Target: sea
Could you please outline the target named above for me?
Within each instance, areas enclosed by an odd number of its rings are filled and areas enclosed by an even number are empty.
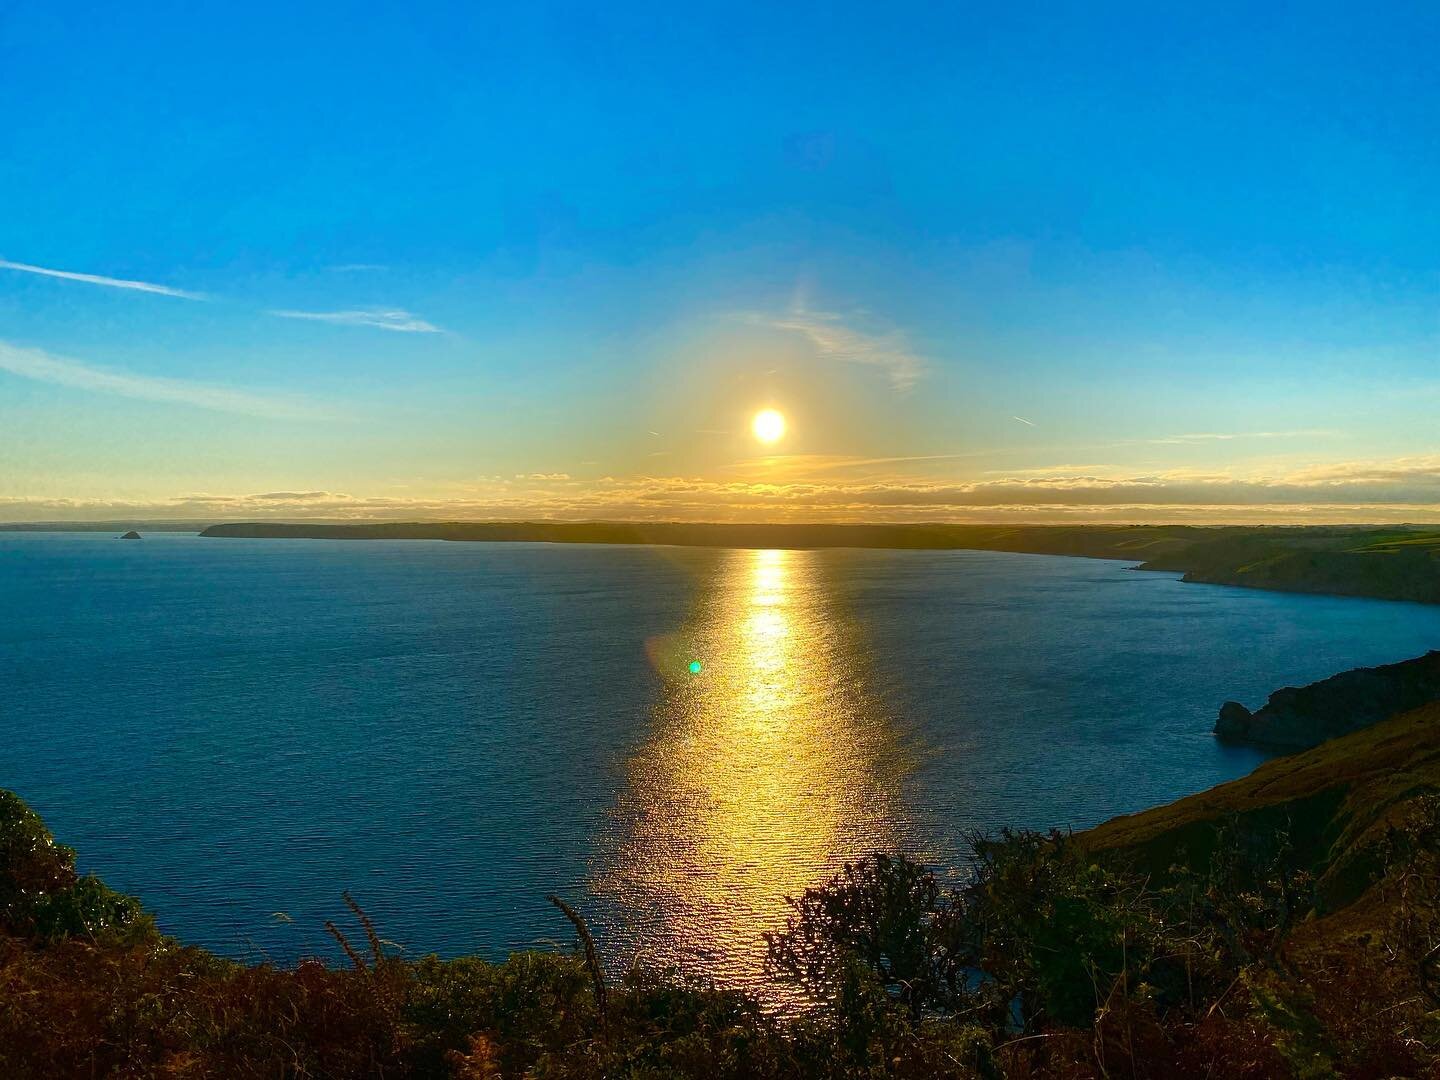
[[[323,922],[348,923],[342,892],[353,894],[396,954],[504,957],[516,949],[572,947],[573,930],[546,898],[557,894],[587,918],[611,971],[642,960],[743,988],[763,985],[764,932],[782,927],[792,898],[874,850],[908,854],[949,877],[963,874],[970,837],[1002,828],[1081,829],[1240,777],[1265,759],[1261,751],[1218,744],[1210,729],[1224,700],[1260,706],[1272,690],[1440,648],[1440,607],[1198,585],[1115,561],[974,551],[758,550],[423,541],[244,540],[159,532],[125,542],[110,533],[0,533],[0,786],[17,791],[78,854],[80,868],[141,899],[165,932],[241,960],[282,964],[336,953]]]

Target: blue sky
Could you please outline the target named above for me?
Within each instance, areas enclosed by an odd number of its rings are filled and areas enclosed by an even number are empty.
[[[578,517],[1325,520],[1440,520],[1440,81],[1433,63],[1440,13],[1433,5],[876,5],[207,5],[68,6],[10,3],[0,23],[0,517]],[[748,416],[766,405],[786,412],[790,434],[770,449],[748,437]]]

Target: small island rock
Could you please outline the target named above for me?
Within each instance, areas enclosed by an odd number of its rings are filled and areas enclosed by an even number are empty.
[[[120,537],[120,539],[129,540],[138,540],[143,538],[138,532],[131,530]]]
[[[1249,735],[1253,713],[1241,703],[1234,701],[1226,701],[1221,707],[1214,729],[1214,733],[1224,739],[1245,740]]]

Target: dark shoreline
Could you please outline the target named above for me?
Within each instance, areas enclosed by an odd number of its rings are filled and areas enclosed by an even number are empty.
[[[1440,604],[1440,530],[1409,526],[1062,526],[753,524],[496,522],[433,522],[342,524],[263,523],[214,524],[200,532],[203,537],[312,539],[423,540],[656,545],[788,549],[857,548],[909,550],[981,550],[1098,558],[1136,562],[1137,569],[1181,572],[1184,581],[1296,592]]]
[[[1097,558],[1136,563],[1136,569],[1180,573],[1184,581],[1268,590],[1440,604],[1440,529],[1412,525],[1242,526],[1208,525],[1117,525],[767,524],[502,521],[323,523],[244,522],[220,524],[118,521],[109,522],[0,524],[0,532],[68,531],[91,532],[126,531],[195,532],[205,537],[355,540],[423,540],[719,547],[737,549],[816,549],[971,550]]]

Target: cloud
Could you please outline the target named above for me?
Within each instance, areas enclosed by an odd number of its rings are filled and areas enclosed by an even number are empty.
[[[998,456],[1009,452],[1001,448],[984,450],[938,454],[870,457],[838,454],[795,454],[769,455],[736,462],[730,469],[739,473],[763,472],[773,474],[780,470],[793,479],[821,474],[846,471],[857,472],[902,464],[937,463]]]
[[[786,499],[784,491],[741,501],[718,501],[701,485],[694,488],[668,487],[663,493],[626,487],[596,499],[593,494],[548,502],[538,501],[533,492],[466,499],[397,499],[330,494],[322,498],[281,501],[253,495],[190,494],[170,499],[85,499],[0,496],[0,521],[23,522],[131,520],[182,521],[201,523],[256,520],[305,521],[613,520],[858,522],[869,521],[932,523],[996,522],[1045,523],[1068,521],[1116,522],[1277,523],[1440,523],[1440,503],[1398,506],[1382,503],[1258,503],[1245,505],[1189,503],[1009,503],[969,506],[940,511],[933,505],[886,504],[879,513],[873,503],[839,501],[823,505]]]
[[[1299,468],[1291,475],[1297,483],[1318,487],[1350,486],[1357,484],[1395,483],[1410,484],[1422,483],[1440,485],[1440,455],[1419,455],[1386,460],[1361,460],[1320,464]]]
[[[47,268],[0,259],[0,268],[99,285],[192,300],[207,300],[204,294],[177,289],[152,283]]]
[[[1139,441],[1146,444],[1171,445],[1185,445],[1221,441],[1257,439],[1275,439],[1332,437],[1336,435],[1334,431],[1322,429],[1304,429],[1306,430],[1223,433],[1206,432],[1183,434],[1144,440]]]
[[[270,315],[286,318],[324,322],[341,325],[364,326],[405,333],[444,333],[441,328],[403,309],[362,309],[327,312],[312,312],[286,309],[269,310]],[[47,268],[0,259],[0,268],[122,289],[193,300],[209,300],[207,295],[157,284]],[[369,271],[386,269],[378,264],[344,264],[331,269],[340,271]]]
[[[418,333],[444,333],[441,328],[403,309],[362,309],[327,312],[313,312],[285,309],[267,311],[274,316],[344,325],[373,327],[397,332]],[[178,289],[158,284],[48,268],[0,259],[0,268],[122,289],[193,300],[209,300],[205,294]],[[340,271],[372,271],[386,268],[377,264],[354,263],[331,268]]]
[[[292,310],[272,310],[267,313],[278,317],[323,322],[340,325],[365,326],[398,332],[419,333],[443,333],[442,329],[406,311],[398,309],[373,310],[346,310],[331,312],[311,312]]]
[[[280,419],[319,419],[326,415],[323,411],[302,402],[223,387],[167,378],[109,370],[50,355],[39,350],[21,348],[0,342],[0,370],[23,377],[82,390],[146,400],[178,404],[226,412]]]
[[[1268,476],[1183,473],[1108,475],[1092,472],[1017,474],[970,482],[910,480],[761,481],[668,475],[608,476],[592,482],[561,478],[563,474],[526,474],[507,479],[482,477],[450,494],[425,497],[364,496],[324,490],[280,490],[254,494],[190,494],[146,502],[25,497],[0,498],[0,520],[103,520],[117,517],[207,521],[238,520],[598,520],[1016,522],[1088,521],[1307,522],[1440,522],[1440,455],[1377,461],[1341,462]]]
[[[896,392],[909,391],[924,373],[924,363],[911,347],[905,335],[897,330],[867,332],[850,325],[845,316],[831,312],[819,312],[797,307],[781,316],[757,314],[744,316],[746,321],[778,330],[793,332],[805,337],[819,356],[828,360],[872,366],[883,370]]]

